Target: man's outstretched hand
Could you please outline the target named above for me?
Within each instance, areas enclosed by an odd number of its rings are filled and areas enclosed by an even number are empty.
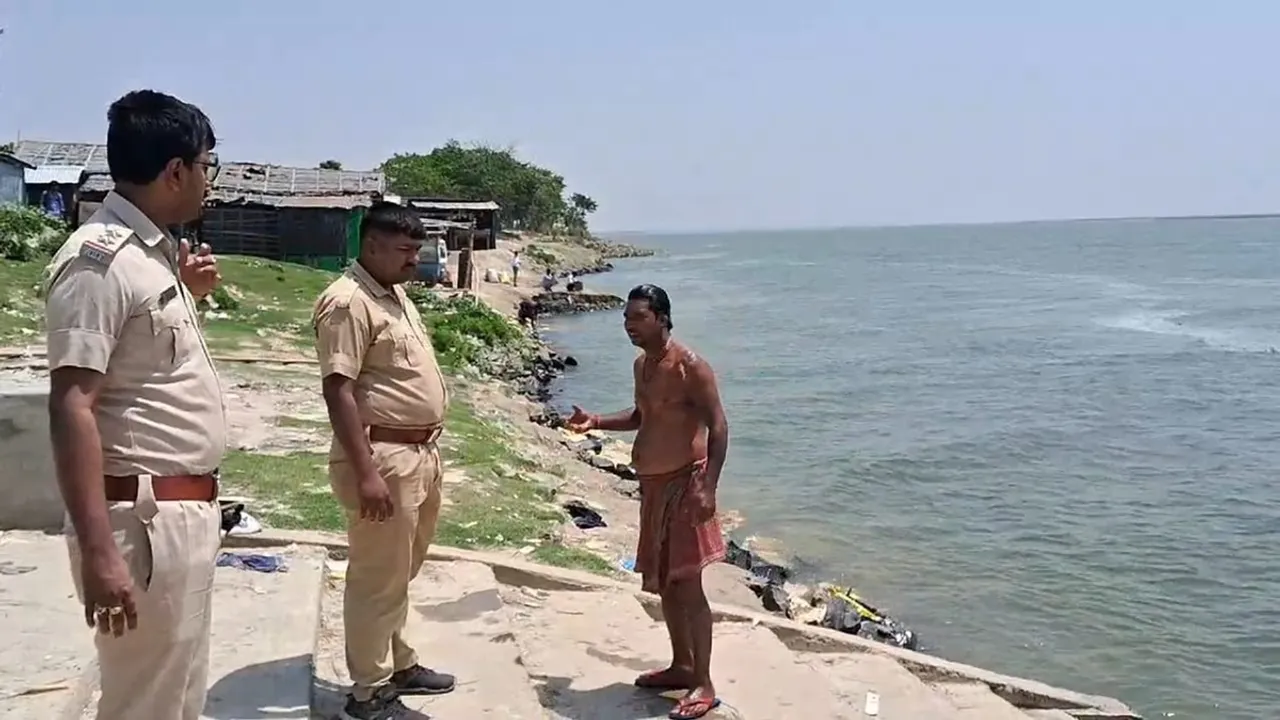
[[[582,434],[597,427],[597,417],[587,413],[577,406],[572,406],[573,413],[567,421],[565,426],[572,432]]]
[[[179,241],[178,262],[181,279],[195,299],[199,300],[212,292],[221,279],[217,265],[217,261],[210,246],[202,243],[192,256],[190,243],[186,238]]]

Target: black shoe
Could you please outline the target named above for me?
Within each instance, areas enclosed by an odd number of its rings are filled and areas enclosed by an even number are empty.
[[[400,695],[435,695],[448,693],[455,689],[456,681],[455,676],[437,672],[419,665],[415,665],[409,668],[393,673],[391,680],[391,684]]]
[[[388,686],[379,689],[369,701],[359,701],[353,696],[348,696],[347,702],[340,716],[341,720],[406,720],[411,717],[410,711],[396,696],[395,690]]]

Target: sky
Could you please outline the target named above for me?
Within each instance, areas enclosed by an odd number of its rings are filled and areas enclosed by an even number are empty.
[[[578,0],[356,3],[333,0],[227,0],[181,3],[170,0],[0,0],[0,138],[103,142],[108,103],[131,88],[158,88],[200,105],[214,119],[222,159],[308,166],[333,157],[349,168],[372,168],[396,152],[425,152],[451,138],[514,147],[521,156],[563,174],[570,188],[597,199],[596,230],[697,231],[1280,211],[1280,42],[1280,3],[1183,1],[924,0],[870,3],[857,0],[587,2]]]

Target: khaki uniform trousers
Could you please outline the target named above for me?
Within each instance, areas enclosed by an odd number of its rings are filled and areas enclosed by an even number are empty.
[[[345,645],[348,671],[353,683],[353,693],[357,700],[368,700],[378,688],[389,683],[392,673],[418,664],[418,655],[402,638],[409,606],[408,587],[424,562],[435,533],[441,502],[442,473],[438,451],[434,444],[407,444],[372,442],[374,465],[389,487],[395,510],[392,518],[382,523],[360,519],[355,473],[346,459],[330,461],[330,482],[337,498],[346,510],[349,551],[344,598]]]
[[[212,598],[216,559],[220,548],[221,512],[216,502],[184,501],[156,502],[150,476],[140,476],[137,501],[108,503],[114,538],[133,577],[138,617],[136,629],[116,637],[95,632],[101,691],[96,720],[199,720],[204,707],[208,679]],[[67,519],[67,540],[73,577],[79,597],[83,600],[80,547]]]

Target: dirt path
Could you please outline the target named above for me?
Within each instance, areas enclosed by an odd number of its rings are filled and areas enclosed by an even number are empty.
[[[544,238],[533,237],[519,240],[499,239],[497,249],[473,252],[474,276],[473,287],[479,297],[500,313],[514,318],[518,301],[541,292],[540,283],[544,267],[534,256],[540,252],[554,255],[560,267],[577,269],[594,266],[602,262],[599,253],[578,245],[550,241]],[[486,282],[484,278],[486,271],[491,269],[501,275],[510,276],[512,258],[517,250],[524,253],[517,284],[506,282]],[[450,257],[450,272],[452,277],[457,277],[457,253]],[[590,275],[583,278],[586,290],[590,291]]]

